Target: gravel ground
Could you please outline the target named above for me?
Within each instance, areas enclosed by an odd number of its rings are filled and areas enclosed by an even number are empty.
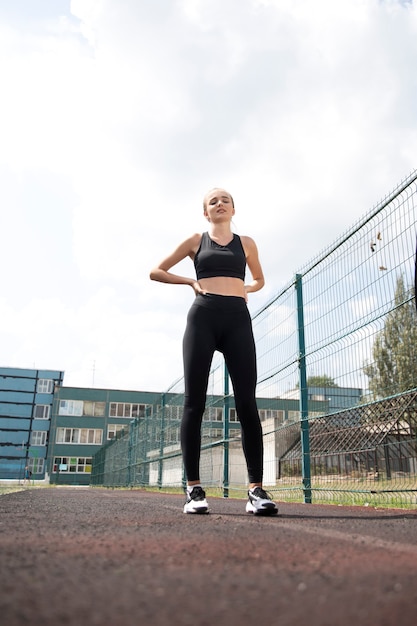
[[[183,496],[154,493],[137,490],[123,491],[101,489],[60,487],[54,488],[34,488],[0,496],[0,621],[3,626],[40,625],[100,626],[167,625],[220,626],[274,624],[281,626],[415,626],[417,622],[417,511],[389,510],[358,507],[282,504],[277,518],[254,517],[245,513],[243,500],[210,498],[210,515],[183,515]]]

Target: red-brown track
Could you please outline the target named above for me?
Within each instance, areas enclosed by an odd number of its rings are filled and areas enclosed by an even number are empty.
[[[0,622],[6,626],[129,626],[147,624],[154,626],[219,626],[275,624],[279,626],[414,626],[417,622],[417,511],[279,503],[279,516],[270,518],[247,515],[244,500],[210,498],[210,515],[183,515],[181,496],[135,490],[63,488],[35,488],[0,496]]]

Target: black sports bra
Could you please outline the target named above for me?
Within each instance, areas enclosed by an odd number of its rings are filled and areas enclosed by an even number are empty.
[[[207,232],[202,234],[200,245],[194,259],[194,265],[196,270],[197,280],[202,278],[221,277],[228,277],[239,278],[244,282],[246,266],[246,259],[245,254],[240,237],[236,234],[233,235],[233,239],[225,246],[221,246],[212,240]]]

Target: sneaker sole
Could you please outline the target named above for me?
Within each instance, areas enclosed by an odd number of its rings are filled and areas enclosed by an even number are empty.
[[[278,513],[278,508],[271,508],[259,509],[254,509],[246,508],[246,513],[255,515],[266,516],[270,516],[277,515]]]
[[[263,516],[273,516],[278,514],[278,509],[262,509],[254,512],[253,513],[254,515]]]
[[[199,515],[200,514],[207,514],[209,513],[209,509],[207,508],[205,508],[201,507],[203,508],[192,510],[188,510],[184,509],[183,512],[185,514],[195,514]]]

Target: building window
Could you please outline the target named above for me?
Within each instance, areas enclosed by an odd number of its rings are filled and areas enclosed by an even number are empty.
[[[37,383],[37,392],[40,393],[45,393],[50,394],[53,392],[53,388],[54,382],[52,379],[39,379]]]
[[[100,402],[84,401],[82,414],[86,416],[104,417],[105,413],[106,403],[104,402]]]
[[[231,408],[229,411],[229,422],[236,422],[240,421],[238,419],[237,412],[235,408]]]
[[[293,422],[294,422],[300,419],[300,412],[298,411],[288,411],[288,421]]]
[[[223,420],[223,408],[207,407],[204,413],[203,417],[204,421],[217,421],[222,422]]]
[[[56,443],[81,444],[92,444],[97,445],[102,443],[102,437],[103,431],[100,429],[67,428],[66,428],[57,428]]]
[[[34,413],[33,417],[36,419],[49,419],[50,415],[50,405],[44,405],[38,404],[40,405],[35,405],[34,409]]]
[[[99,402],[75,400],[61,400],[59,406],[59,415],[76,416],[87,416],[104,417],[105,414],[106,402]]]
[[[163,419],[166,421],[170,420],[173,421],[181,421],[183,413],[183,405],[167,405],[167,404],[163,406],[161,405],[156,405],[156,417],[161,420]],[[148,410],[148,417],[149,415],[149,408]]]
[[[183,405],[165,405],[165,414],[162,407],[158,407],[161,412],[160,413],[161,419],[163,415],[165,420],[177,421],[181,420],[183,411]]]
[[[179,429],[177,428],[170,428],[167,434],[168,435],[166,438],[169,443],[174,444],[178,443],[180,441],[179,437],[180,437]]]
[[[223,420],[223,409],[219,408],[212,408],[210,411],[212,418],[213,421],[217,421],[222,422]]]
[[[30,445],[39,446],[45,446],[46,444],[47,436],[47,432],[45,431],[32,431],[30,441]]]
[[[108,425],[107,438],[108,440],[116,438],[117,434],[124,430],[128,430],[128,425],[124,424],[110,424]]]
[[[284,421],[284,411],[282,410],[266,409],[260,409],[259,411],[259,415],[262,422],[268,419],[272,418],[277,419],[279,424],[282,424]]]
[[[59,407],[59,415],[76,416],[82,416],[83,412],[83,401],[73,400],[60,400]]]
[[[143,418],[152,414],[152,405],[129,403],[110,403],[110,409],[109,413],[110,417],[123,417],[134,418],[139,417]]]
[[[29,469],[32,471],[32,475],[39,474],[43,474],[44,472],[44,467],[45,459],[43,458],[30,458],[28,462]]]
[[[92,461],[92,457],[54,457],[53,472],[57,473],[59,469],[59,473],[91,473]]]

